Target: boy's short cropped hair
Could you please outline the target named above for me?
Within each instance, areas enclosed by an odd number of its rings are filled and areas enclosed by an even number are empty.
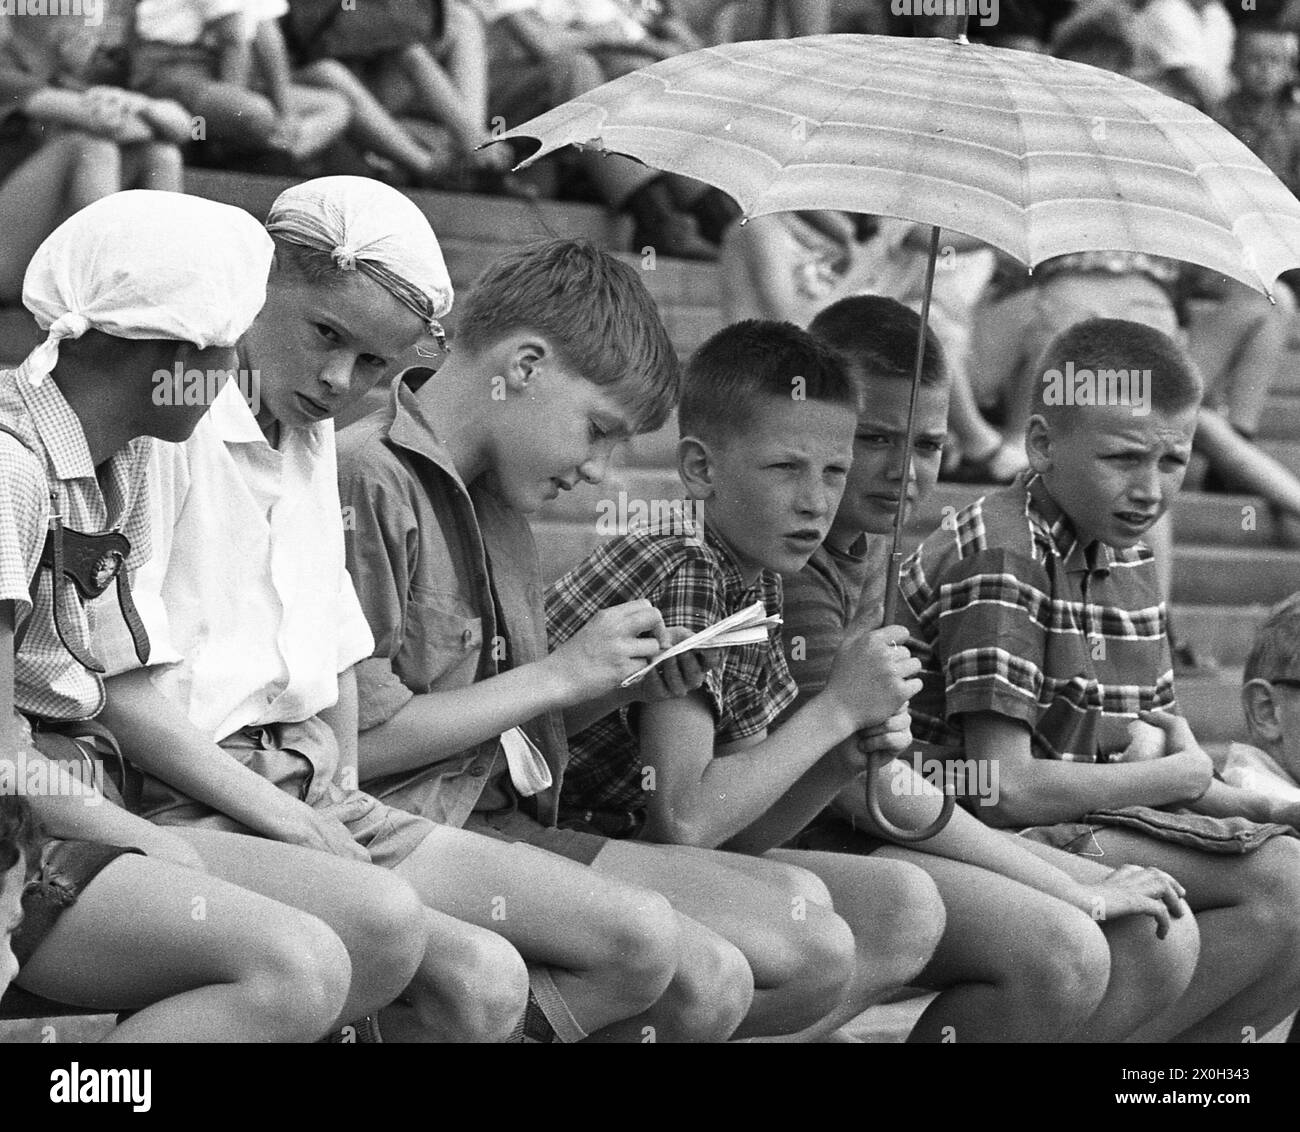
[[[480,351],[511,332],[527,327],[544,335],[582,377],[598,386],[617,386],[612,392],[631,413],[636,433],[660,428],[677,402],[681,389],[681,366],[654,301],[635,269],[586,241],[554,240],[525,246],[498,259],[480,277],[460,304],[455,342],[470,351]]]
[[[820,312],[811,322],[809,330],[813,337],[828,345],[845,359],[855,380],[865,376],[895,378],[911,381],[914,375],[920,317],[917,312],[895,299],[877,295],[860,295],[843,298]],[[942,348],[932,328],[927,325],[920,383],[931,387],[946,384],[948,373]]]
[[[0,885],[3,880],[3,875],[11,870],[23,856],[30,859],[36,841],[36,823],[26,798],[19,794],[0,794]]]
[[[1045,395],[1053,386],[1047,376],[1095,374],[1099,389],[1110,375],[1124,372],[1144,375],[1143,385],[1149,392],[1151,409],[1170,414],[1199,406],[1205,389],[1202,377],[1188,354],[1171,337],[1145,324],[1120,319],[1094,318],[1074,324],[1050,343],[1042,355],[1037,371],[1045,380],[1033,384],[1031,411],[1057,423],[1065,423],[1078,408],[1069,402],[1055,403]]]
[[[1274,606],[1256,632],[1243,672],[1243,684],[1255,679],[1272,680],[1284,679],[1300,681],[1300,591]]]
[[[679,431],[681,436],[694,436],[723,443],[744,432],[756,403],[765,398],[812,400],[839,404],[857,412],[857,392],[844,361],[833,349],[792,323],[752,319],[740,321],[717,332],[696,351],[688,363],[679,412]]]

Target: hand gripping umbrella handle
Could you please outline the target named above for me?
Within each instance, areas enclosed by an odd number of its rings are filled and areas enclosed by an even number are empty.
[[[884,764],[892,759],[893,755],[878,752],[868,756],[868,766],[865,777],[865,798],[869,814],[880,830],[893,840],[910,843],[926,840],[940,833],[947,826],[955,807],[955,797],[945,781],[943,788],[943,800],[941,810],[934,822],[920,829],[907,829],[896,825],[885,816],[880,805],[878,794],[880,779],[879,773]]]

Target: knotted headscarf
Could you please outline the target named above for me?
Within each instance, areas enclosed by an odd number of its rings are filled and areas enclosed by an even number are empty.
[[[176,339],[202,348],[233,346],[250,326],[264,303],[274,243],[254,218],[241,209],[182,194],[148,190],[132,190],[109,195],[80,210],[52,232],[34,253],[24,277],[23,302],[48,336],[27,358],[20,369],[35,386],[56,368],[60,341],[79,338],[91,328],[122,339]]]
[[[329,254],[340,270],[362,272],[422,318],[428,332],[441,338],[443,332],[437,320],[450,311],[454,293],[439,244],[425,216],[411,200],[378,180],[351,176],[332,176],[310,180],[283,191],[272,206],[266,224],[267,232],[290,242]]]

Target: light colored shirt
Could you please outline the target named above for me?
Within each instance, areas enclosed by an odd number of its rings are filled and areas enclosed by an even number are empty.
[[[1234,742],[1230,746],[1221,775],[1224,781],[1232,786],[1265,794],[1286,802],[1300,802],[1300,786],[1279,763],[1263,750],[1247,744]]]
[[[283,430],[279,449],[271,447],[235,383],[228,383],[190,439],[182,445],[158,443],[150,471],[154,557],[138,576],[134,594],[153,646],[151,677],[156,688],[184,709],[197,727],[217,742],[245,726],[305,720],[338,701],[337,675],[373,652],[373,640],[344,563],[344,530],[337,484],[333,422]],[[138,667],[120,617],[109,611],[94,619],[95,649],[111,673]]]
[[[33,387],[22,368],[0,371],[0,419],[23,437],[27,447],[12,436],[0,432],[0,600],[14,602],[15,626],[31,619],[15,661],[15,705],[22,711],[64,721],[91,718],[102,709],[104,696],[101,678],[84,668],[59,641],[53,618],[51,571],[43,570],[34,611],[29,600],[29,585],[44,546],[53,502],[67,528],[94,534],[118,529],[131,543],[125,567],[136,570],[150,555],[149,502],[146,475],[153,442],[144,437],[131,442],[104,463],[98,478],[80,421],[50,377]],[[84,606],[72,585],[63,586],[61,611],[64,627],[93,653],[86,608],[117,610],[116,590],[112,585],[98,598]],[[131,639],[122,625],[124,648],[133,657]]]
[[[207,25],[233,14],[242,14],[242,31],[245,39],[251,39],[259,23],[278,18],[288,12],[287,0],[140,0],[137,11],[137,34],[141,40],[182,45],[199,44],[203,39]]]
[[[1137,48],[1137,77],[1148,82],[1166,70],[1199,69],[1209,77],[1214,99],[1220,100],[1228,95],[1232,87],[1231,70],[1235,38],[1235,25],[1220,0],[1212,0],[1199,11],[1187,0],[1153,0],[1135,16],[1133,22]]]

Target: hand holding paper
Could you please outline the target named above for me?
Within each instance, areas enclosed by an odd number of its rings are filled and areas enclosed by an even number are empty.
[[[652,658],[648,664],[623,681],[622,686],[627,687],[643,678],[658,665],[671,658],[691,650],[723,648],[766,641],[771,628],[781,624],[781,618],[775,615],[769,616],[762,602],[755,603],[682,641]]]

